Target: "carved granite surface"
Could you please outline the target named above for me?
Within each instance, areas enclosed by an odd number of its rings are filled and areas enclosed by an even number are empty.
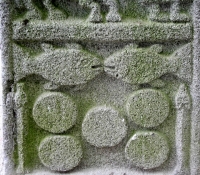
[[[52,175],[63,174],[86,175],[200,175],[200,169],[200,78],[200,30],[200,2],[195,0],[38,0],[4,0],[0,2],[1,16],[1,43],[3,70],[3,150],[5,163],[2,168],[2,175]]]

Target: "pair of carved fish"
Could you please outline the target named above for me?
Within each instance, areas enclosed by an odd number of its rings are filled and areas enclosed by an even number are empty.
[[[160,53],[162,49],[160,45],[154,45],[149,48],[138,48],[133,45],[129,45],[111,55],[102,63],[98,57],[78,47],[73,46],[66,48],[53,48],[53,46],[48,44],[41,44],[44,52],[34,57],[33,58],[24,51],[21,47],[14,45],[14,55],[16,56],[14,65],[16,82],[29,75],[33,74],[40,75],[51,83],[45,85],[46,89],[56,88],[63,85],[66,86],[75,86],[85,84],[92,79],[104,71],[108,74],[131,84],[141,84],[148,83],[155,80],[168,73],[172,73],[176,75],[180,78],[188,82],[191,78],[191,51],[191,44],[188,44],[180,48],[171,55],[170,56],[166,56]]]

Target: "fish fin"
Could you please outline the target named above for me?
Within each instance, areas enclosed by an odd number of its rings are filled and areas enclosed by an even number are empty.
[[[54,50],[53,46],[51,44],[43,43],[42,42],[41,46],[44,51],[47,52]]]
[[[157,79],[152,81],[149,83],[152,87],[158,88],[161,88],[165,86],[165,82],[164,81],[160,79]]]
[[[158,53],[162,53],[163,51],[163,45],[159,44],[155,44],[151,46],[150,49],[151,50],[154,52]]]
[[[81,50],[82,48],[82,46],[80,44],[74,43],[66,43],[65,45],[66,49],[68,49]]]
[[[43,85],[43,86],[45,90],[54,90],[58,89],[59,85],[57,85],[52,82],[48,82]]]
[[[174,74],[181,79],[186,82],[191,83],[192,79],[192,44],[190,43],[188,44],[187,44],[182,47],[176,51],[173,55],[175,57],[175,61],[179,62],[178,63],[177,65],[178,65],[177,71]]]
[[[31,69],[29,65],[31,65],[30,61],[29,61],[31,56],[20,46],[19,45],[14,43],[13,46],[13,52],[14,68],[15,76],[15,80],[18,81],[23,78],[27,76],[29,73]]]
[[[86,89],[87,84],[88,83],[84,84],[79,84],[75,86],[71,86],[70,89],[70,91],[76,92],[74,91],[80,91],[84,89],[85,87]]]
[[[126,44],[125,49],[127,49],[134,48],[134,49],[138,48],[138,45],[135,43],[131,43],[127,45]]]

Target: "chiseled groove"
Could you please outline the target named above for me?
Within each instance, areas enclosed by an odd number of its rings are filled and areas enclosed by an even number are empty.
[[[181,84],[179,87],[178,91],[176,94],[175,100],[177,112],[176,121],[176,147],[177,161],[177,165],[175,169],[175,173],[173,174],[180,174],[189,175],[189,159],[190,139],[190,124],[191,106],[191,102],[190,95],[187,88],[185,84]]]
[[[24,173],[25,171],[24,162],[25,164],[24,155],[24,139],[25,129],[27,125],[25,122],[27,118],[27,113],[25,105],[27,105],[27,98],[26,94],[24,90],[24,84],[22,83],[18,83],[17,86],[17,91],[15,94],[15,106],[17,110],[16,109],[17,125],[17,137],[18,155],[18,160],[19,164],[17,168],[17,173]]]

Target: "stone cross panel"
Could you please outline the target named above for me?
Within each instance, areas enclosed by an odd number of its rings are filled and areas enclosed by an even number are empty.
[[[55,175],[59,174],[92,175],[200,175],[200,129],[199,125],[200,119],[200,94],[200,68],[199,55],[200,2],[196,0],[73,0],[12,0],[14,1],[4,0],[0,2],[1,16],[1,43],[3,70],[3,143],[4,163],[2,169],[2,175]]]

